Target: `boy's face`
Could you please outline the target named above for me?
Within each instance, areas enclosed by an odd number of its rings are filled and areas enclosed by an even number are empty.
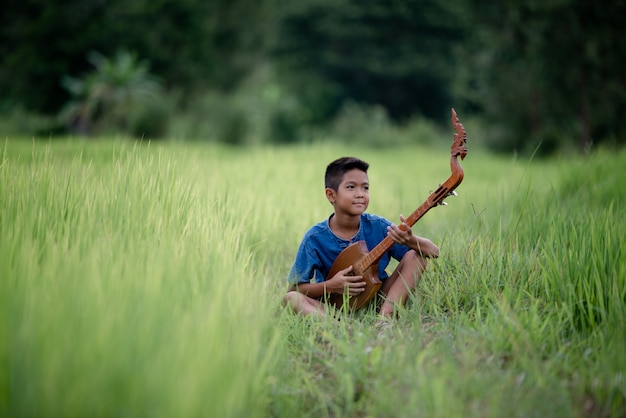
[[[337,191],[330,189],[326,189],[326,193],[329,200],[335,208],[335,212],[342,212],[349,215],[360,215],[365,212],[369,204],[369,180],[366,173],[358,169],[353,169],[345,173]]]

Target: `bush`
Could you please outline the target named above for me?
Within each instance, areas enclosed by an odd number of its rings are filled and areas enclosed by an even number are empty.
[[[161,90],[160,86],[156,79],[149,73],[147,64],[139,60],[137,56],[131,52],[122,50],[118,52],[112,60],[96,52],[89,53],[88,59],[94,67],[93,71],[80,78],[66,76],[63,80],[64,87],[69,91],[73,98],[61,111],[60,118],[72,132],[82,135],[105,134],[130,134],[132,130],[132,115],[139,115],[146,110],[149,104],[154,103]]]
[[[140,138],[162,139],[167,136],[169,127],[170,117],[174,109],[174,105],[171,99],[164,94],[160,94],[152,101],[145,103],[143,107],[136,108],[134,113],[130,115],[130,122],[129,120],[131,134],[135,137]]]
[[[0,134],[4,139],[11,136],[28,137],[45,137],[54,136],[62,132],[64,128],[62,124],[58,123],[57,119],[53,117],[27,111],[20,107],[3,110],[0,115]]]
[[[199,93],[190,99],[180,108],[170,129],[170,137],[183,140],[194,139],[238,145],[266,143],[277,143],[282,144],[299,142],[302,138],[306,109],[295,97],[282,89],[276,81],[270,68],[261,67],[241,84],[239,88],[231,92],[225,93],[212,90]]]

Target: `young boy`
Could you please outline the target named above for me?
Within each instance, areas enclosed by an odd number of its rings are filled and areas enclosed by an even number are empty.
[[[326,277],[333,263],[342,250],[351,244],[364,239],[369,250],[373,248],[388,235],[395,243],[379,261],[378,277],[383,283],[380,290],[384,301],[378,313],[383,317],[394,316],[394,306],[403,304],[424,270],[427,258],[439,256],[439,249],[430,240],[416,236],[412,232],[404,217],[400,215],[401,225],[395,225],[380,216],[365,213],[369,203],[369,182],[367,172],[369,164],[359,159],[351,157],[345,157],[334,161],[328,165],[325,175],[325,195],[334,208],[334,213],[327,219],[311,227],[306,233],[300,245],[293,265],[287,279],[290,285],[283,299],[284,304],[301,315],[326,315],[321,299],[326,294],[347,292],[352,297],[365,291],[365,283],[362,276],[349,276],[352,266],[342,270],[326,281]],[[400,262],[390,277],[385,270],[390,260],[390,256]]]

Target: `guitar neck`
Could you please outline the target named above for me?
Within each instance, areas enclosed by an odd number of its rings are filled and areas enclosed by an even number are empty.
[[[380,260],[385,253],[392,247],[395,242],[387,235],[381,242],[358,262],[358,271],[364,271]],[[428,199],[406,218],[406,223],[411,227],[429,210],[437,204],[436,201],[432,200],[438,193],[439,189],[432,193]]]
[[[467,154],[466,141],[466,133],[464,127],[459,121],[456,112],[452,108],[452,122],[455,132],[451,148],[450,165],[452,173],[449,178],[434,191],[430,195],[427,200],[406,218],[406,223],[411,227],[427,212],[435,206],[443,204],[444,199],[454,193],[454,189],[462,182],[464,175],[463,170],[458,160],[458,156],[463,160]],[[355,267],[360,271],[365,271],[379,260],[390,248],[395,242],[387,235],[379,244],[366,255],[357,262]]]

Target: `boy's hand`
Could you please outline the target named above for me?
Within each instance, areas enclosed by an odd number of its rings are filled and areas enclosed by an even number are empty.
[[[414,235],[404,216],[400,215],[401,225],[394,225],[387,227],[388,235],[394,242],[405,245],[415,250],[422,256],[432,258],[437,258],[439,255],[439,248],[426,238],[418,237]]]
[[[402,215],[399,216],[401,221],[400,225],[393,225],[387,227],[388,235],[394,242],[405,245],[410,245],[413,240],[414,240],[414,236],[410,227],[406,222],[406,218]]]
[[[326,286],[326,291],[329,293],[347,294],[351,296],[356,296],[362,293],[365,289],[366,284],[362,276],[352,275],[349,273],[353,270],[353,266],[350,266],[342,270],[341,270],[330,279],[325,282]]]

